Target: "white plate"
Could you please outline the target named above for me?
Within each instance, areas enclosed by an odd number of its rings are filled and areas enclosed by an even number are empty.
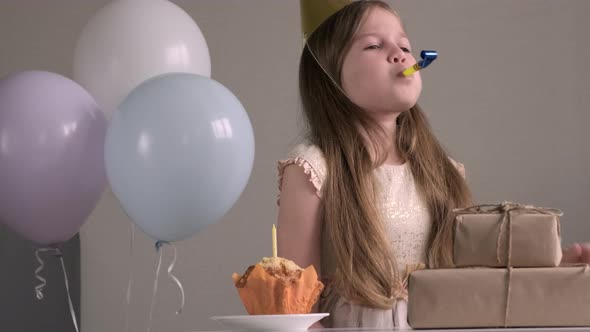
[[[290,314],[268,315],[250,315],[228,316],[214,316],[209,318],[215,320],[226,328],[230,329],[243,330],[272,331],[306,331],[312,324],[329,315],[329,313],[314,313],[310,314]]]

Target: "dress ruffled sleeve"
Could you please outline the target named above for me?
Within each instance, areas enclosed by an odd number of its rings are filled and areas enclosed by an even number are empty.
[[[326,163],[323,155],[320,149],[314,145],[299,144],[291,151],[286,159],[278,161],[278,180],[279,196],[282,189],[282,182],[285,168],[289,165],[295,164],[303,168],[305,174],[309,176],[309,180],[313,185],[316,190],[317,197],[322,197],[322,184],[324,183],[326,176]]]
[[[451,162],[455,167],[461,176],[465,179],[466,179],[466,173],[465,168],[463,164],[456,161],[450,158],[449,158]]]

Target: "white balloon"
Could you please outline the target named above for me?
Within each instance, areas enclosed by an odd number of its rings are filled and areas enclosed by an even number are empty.
[[[130,91],[149,78],[165,73],[174,72],[185,72],[210,77],[211,73],[210,55],[205,38],[195,21],[184,11],[176,5],[166,0],[117,0],[100,9],[89,21],[79,37],[74,56],[73,78],[91,93],[108,118]]]

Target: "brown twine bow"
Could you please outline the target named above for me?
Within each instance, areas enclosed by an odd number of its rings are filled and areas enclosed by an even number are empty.
[[[559,217],[563,215],[562,211],[557,209],[544,207],[536,207],[532,205],[525,205],[507,201],[497,205],[477,205],[466,208],[459,209],[455,209],[452,211],[458,215],[465,214],[503,214],[500,226],[500,230],[498,234],[496,249],[498,264],[501,260],[500,256],[501,246],[501,242],[504,236],[508,236],[507,266],[511,267],[511,250],[512,216],[525,213],[530,214],[544,214]],[[560,228],[559,219],[557,219],[558,234],[560,234]]]
[[[511,283],[513,267],[511,263],[512,253],[512,216],[525,213],[530,214],[544,214],[559,217],[563,215],[562,211],[558,209],[543,207],[536,207],[532,205],[525,205],[512,202],[506,201],[498,205],[493,205],[487,204],[471,206],[466,208],[455,209],[452,211],[458,215],[467,214],[503,214],[502,218],[496,244],[496,252],[498,264],[501,262],[500,254],[501,248],[501,242],[506,233],[508,245],[507,256],[508,279],[507,283],[504,319],[504,328],[508,327],[511,289]],[[558,234],[560,234],[560,227],[559,218],[557,218],[557,222]]]

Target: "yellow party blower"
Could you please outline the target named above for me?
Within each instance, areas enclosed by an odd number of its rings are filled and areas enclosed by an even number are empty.
[[[430,64],[438,57],[438,53],[437,51],[429,50],[423,50],[420,54],[422,60],[418,62],[411,67],[408,68],[403,71],[403,75],[407,77],[426,67]]]

